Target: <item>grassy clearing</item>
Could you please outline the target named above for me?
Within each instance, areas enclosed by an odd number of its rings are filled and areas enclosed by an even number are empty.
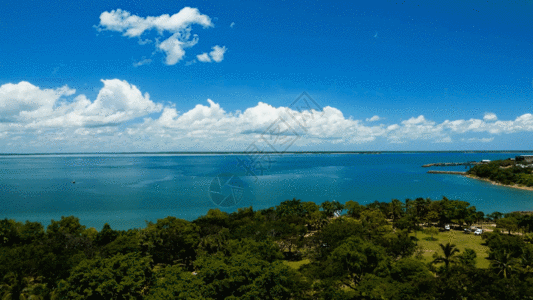
[[[283,263],[294,269],[298,270],[301,266],[306,264],[310,263],[310,260],[308,259],[304,259],[300,261],[285,261],[284,259]]]
[[[426,262],[431,262],[433,259],[432,255],[436,252],[442,255],[442,251],[439,245],[440,243],[445,244],[449,242],[456,245],[460,252],[461,255],[465,248],[470,248],[476,251],[477,256],[476,261],[476,266],[479,268],[488,268],[490,263],[488,259],[488,253],[489,247],[482,245],[483,241],[481,237],[473,234],[474,233],[466,234],[460,231],[453,230],[449,231],[441,232],[433,237],[437,239],[437,241],[427,241],[423,239],[431,236],[421,232],[416,232],[416,237],[420,240],[416,243],[424,249],[423,257]],[[410,235],[415,236],[415,232]]]

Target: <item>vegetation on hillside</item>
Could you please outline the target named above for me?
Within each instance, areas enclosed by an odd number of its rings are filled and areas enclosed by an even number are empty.
[[[467,173],[476,176],[507,185],[512,185],[516,184],[529,187],[533,187],[533,173],[532,175],[533,168],[529,167],[522,167],[514,161],[508,160],[498,160],[485,164],[479,164],[470,169]]]
[[[346,203],[326,202],[320,205],[295,199],[286,201],[275,207],[257,211],[247,207],[230,214],[214,209],[192,222],[170,217],[147,223],[146,228],[123,231],[114,230],[107,224],[99,231],[81,225],[75,216],[63,217],[44,228],[40,223],[0,220],[0,298],[5,299],[522,299],[533,298],[533,215],[494,213],[486,216],[466,202],[444,198],[436,201],[420,198],[415,200],[380,202],[362,205],[352,200]],[[446,225],[467,226],[480,222],[497,222],[496,231],[473,237],[483,242],[488,254],[447,241],[433,240],[460,231],[439,234],[436,229]],[[429,258],[418,242],[433,245],[435,250]],[[486,268],[479,268],[479,257],[487,257]],[[421,236],[433,237],[423,241],[416,238]]]

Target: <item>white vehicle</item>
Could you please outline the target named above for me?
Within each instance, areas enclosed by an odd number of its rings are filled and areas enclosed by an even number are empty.
[[[445,226],[445,230],[450,230],[450,225],[448,224],[446,225]]]
[[[483,233],[483,229],[479,229],[479,228],[473,233],[476,235],[481,235]]]

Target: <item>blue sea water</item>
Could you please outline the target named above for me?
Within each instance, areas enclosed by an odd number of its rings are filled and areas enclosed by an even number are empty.
[[[58,220],[63,216],[73,215],[80,218],[82,224],[100,230],[106,221],[115,229],[145,228],[145,220],[152,221],[169,216],[190,220],[205,214],[209,209],[216,208],[229,212],[235,211],[240,207],[252,206],[255,210],[274,206],[285,200],[294,198],[319,203],[328,200],[335,200],[343,203],[351,199],[365,205],[376,200],[388,202],[395,198],[402,200],[420,197],[438,199],[445,197],[467,201],[484,213],[524,210],[533,210],[533,191],[528,191],[492,185],[486,182],[455,175],[427,174],[427,170],[465,170],[465,166],[422,168],[424,164],[440,162],[459,162],[504,159],[525,153],[392,153],[370,154],[287,154],[270,157],[270,164],[264,164],[263,175],[260,170],[255,170],[256,177],[247,171],[239,161],[246,161],[247,157],[240,155],[64,155],[0,156],[0,218],[8,218],[23,222],[27,220],[41,222],[46,228],[51,219]],[[219,191],[225,195],[232,194],[237,205],[222,203],[213,197],[213,187],[225,178],[221,173],[234,175],[233,180],[238,179],[242,186],[235,190]]]

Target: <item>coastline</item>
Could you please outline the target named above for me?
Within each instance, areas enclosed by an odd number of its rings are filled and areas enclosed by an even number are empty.
[[[533,191],[533,187],[529,187],[517,185],[507,185],[497,182],[493,181],[489,179],[479,177],[474,175],[468,174],[464,174],[463,176],[473,179],[475,179],[485,181],[490,183],[494,185],[502,186],[511,188],[520,189],[524,190]]]

